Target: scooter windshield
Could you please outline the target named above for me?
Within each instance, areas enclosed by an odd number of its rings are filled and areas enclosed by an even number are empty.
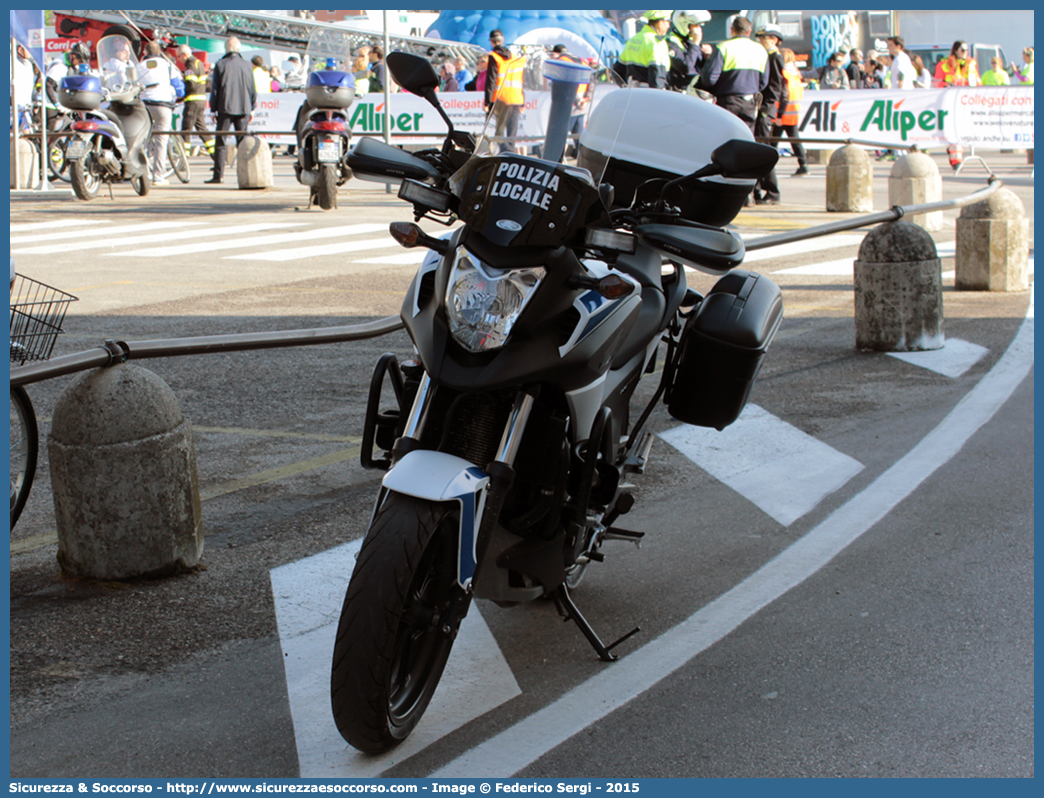
[[[111,35],[102,38],[98,43],[97,48],[98,61],[102,74],[102,83],[105,88],[111,90],[118,90],[129,85],[133,85],[137,82],[138,63],[134,55],[130,41],[123,35]]]

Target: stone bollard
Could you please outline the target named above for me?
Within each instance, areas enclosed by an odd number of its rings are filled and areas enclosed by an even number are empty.
[[[940,201],[942,197],[941,178],[936,164],[928,155],[918,152],[911,152],[897,158],[890,172],[888,183],[889,206],[902,206]],[[909,215],[908,220],[928,231],[942,230],[943,226],[943,211]]]
[[[40,162],[38,148],[33,142],[27,139],[20,138],[18,142],[19,159],[18,164],[18,178],[21,185],[15,186],[15,157],[13,145],[11,151],[10,188],[34,189],[40,186]]]
[[[869,212],[873,210],[873,192],[872,181],[873,175],[869,157],[863,149],[855,145],[848,145],[835,151],[831,157],[827,169],[826,192],[826,210],[841,212]]]
[[[985,200],[963,208],[956,224],[955,286],[959,290],[986,291],[1023,291],[1029,288],[1028,266],[1029,226],[1023,204],[1017,195],[1003,187]]]
[[[819,165],[828,164],[830,160],[837,148],[836,147],[818,148],[812,148],[806,147],[806,160],[808,164],[812,164]]]
[[[864,238],[854,265],[856,348],[883,351],[913,351],[938,349],[944,347],[941,264],[933,239],[923,228],[906,221],[896,221],[877,226]]]
[[[169,387],[155,374],[137,366],[125,364],[85,373],[68,385],[56,402],[48,445],[58,536],[58,561],[64,573],[80,578],[109,580],[170,574],[197,565],[204,549],[200,500],[191,429]]]
[[[273,186],[273,167],[271,150],[267,142],[255,136],[244,136],[237,147],[236,165],[239,188],[245,189],[268,188]]]

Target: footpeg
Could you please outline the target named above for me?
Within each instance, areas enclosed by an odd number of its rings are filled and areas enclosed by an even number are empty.
[[[619,540],[633,542],[639,549],[646,533],[627,530],[615,527],[611,527],[603,533],[602,540]]]
[[[607,646],[603,644],[597,634],[583,616],[569,595],[567,586],[563,583],[555,591],[552,596],[559,613],[565,621],[574,621],[597,653],[602,661],[611,662],[619,658],[610,652],[614,648],[640,631],[640,626],[635,628],[614,642]]]

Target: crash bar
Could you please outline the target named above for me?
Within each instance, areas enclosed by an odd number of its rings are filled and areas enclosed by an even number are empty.
[[[393,316],[361,324],[335,327],[139,341],[130,342],[107,340],[104,345],[84,352],[58,357],[43,363],[11,368],[11,386],[21,386],[93,368],[109,366],[129,360],[244,351],[347,342],[378,337],[397,331],[405,326],[399,316]],[[990,178],[985,188],[960,198],[907,206],[894,206],[888,210],[796,231],[766,236],[752,240],[745,248],[750,251],[808,239],[878,223],[899,220],[905,215],[931,212],[962,207],[982,201],[992,195],[1003,184],[1000,179]]]

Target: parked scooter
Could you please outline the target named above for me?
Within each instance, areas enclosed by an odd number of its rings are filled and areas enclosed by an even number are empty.
[[[298,181],[310,188],[309,206],[316,204],[325,211],[337,207],[337,189],[352,176],[347,161],[351,138],[351,129],[346,111],[355,99],[355,79],[352,74],[331,68],[314,71],[310,74],[305,92],[306,98],[298,113],[295,127],[297,135],[297,162],[293,165]]]
[[[613,650],[634,631],[606,645],[571,598],[590,563],[603,561],[608,541],[640,542],[643,533],[616,526],[635,502],[628,479],[644,470],[653,443],[649,416],[660,400],[682,422],[722,429],[739,416],[782,317],[781,291],[769,278],[736,269],[746,254],[742,239],[721,227],[738,214],[757,180],[776,164],[776,150],[754,142],[748,128],[729,112],[682,94],[633,88],[608,91],[593,112],[581,137],[578,168],[560,164],[566,132],[549,130],[542,160],[506,152],[482,158],[482,143],[454,129],[437,101],[438,76],[426,58],[391,52],[386,61],[398,84],[436,106],[451,130],[442,148],[411,154],[368,137],[359,141],[348,160],[355,178],[400,182],[399,197],[413,204],[415,218],[464,225],[435,238],[413,223],[393,223],[390,232],[402,246],[430,249],[408,291],[401,314],[417,357],[400,365],[390,353],[378,360],[363,430],[363,465],[387,470],[344,600],[333,655],[331,689],[333,714],[339,731],[354,748],[375,753],[390,749],[408,737],[429,704],[473,597],[507,606],[549,596],[565,619],[574,621],[602,660],[615,660]],[[590,76],[567,75],[581,65],[547,63],[548,78],[575,82],[552,96],[566,104],[549,118],[567,124],[576,86]],[[667,344],[659,387],[635,420],[630,401],[643,375],[654,373],[661,340]],[[722,277],[704,298],[686,286],[685,266]],[[379,407],[393,393],[397,407]]]
[[[98,41],[97,52],[102,78],[84,74],[64,77],[59,86],[59,103],[73,112],[74,118],[70,128],[77,133],[70,138],[65,150],[72,186],[79,199],[88,200],[96,197],[102,183],[110,184],[129,179],[135,192],[142,196],[147,194],[151,185],[147,155],[147,146],[153,130],[152,119],[139,97],[142,87],[137,84],[137,63],[129,40],[121,35],[109,35]]]

